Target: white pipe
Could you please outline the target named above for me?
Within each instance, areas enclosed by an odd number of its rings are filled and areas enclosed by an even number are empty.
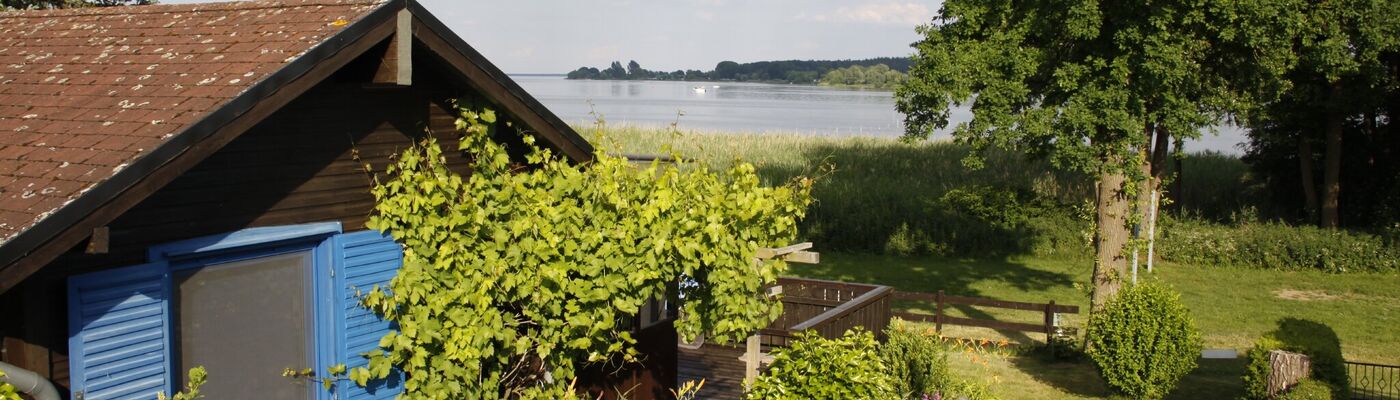
[[[1131,276],[1132,282],[1134,285],[1137,284],[1138,272],[1138,251],[1135,247],[1132,253]]]
[[[1149,234],[1148,243],[1146,265],[1147,273],[1151,274],[1153,270],[1155,235],[1155,228],[1158,216],[1160,196],[1160,192],[1154,189],[1152,192],[1152,197],[1148,227]]]
[[[30,396],[36,400],[60,400],[58,393],[53,384],[36,373],[32,371],[26,370],[4,362],[0,362],[0,371],[4,371],[4,376],[0,378],[0,383],[7,383],[13,386],[18,390]]]
[[[1131,258],[1131,281],[1133,285],[1137,285],[1138,277],[1139,255],[1138,245],[1134,242]],[[1134,224],[1132,231],[1132,236],[1135,240],[1141,238],[1141,224]]]

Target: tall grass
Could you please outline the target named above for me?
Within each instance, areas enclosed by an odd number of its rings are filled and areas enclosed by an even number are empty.
[[[828,250],[970,256],[1021,254],[1077,257],[1089,254],[1089,217],[1092,211],[1093,177],[1056,169],[1047,162],[1004,152],[988,153],[984,167],[973,171],[962,164],[970,152],[969,147],[950,142],[905,143],[891,138],[814,136],[809,135],[681,132],[660,128],[623,126],[605,128],[601,139],[611,152],[630,154],[659,154],[668,146],[684,156],[722,168],[737,160],[752,162],[769,183],[782,183],[797,175],[819,176],[813,193],[816,201],[802,227],[804,236]],[[1217,216],[1242,207],[1231,193],[1240,193],[1246,168],[1238,159],[1217,154],[1192,155],[1183,161],[1187,176],[1180,205],[1195,214]],[[587,127],[580,130],[597,135],[597,128]]]
[[[1207,152],[1189,154],[1183,161],[1182,171],[1179,176],[1183,183],[1180,193],[1173,194],[1174,201],[1181,203],[1186,216],[1218,222],[1254,222],[1258,217],[1261,208],[1268,208],[1264,203],[1263,185],[1254,179],[1247,165],[1237,157],[1215,152]]]

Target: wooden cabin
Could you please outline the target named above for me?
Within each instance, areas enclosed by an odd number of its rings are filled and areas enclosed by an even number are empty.
[[[357,306],[354,290],[388,282],[401,264],[402,249],[386,236],[363,227],[373,205],[369,180],[356,156],[381,171],[393,155],[426,134],[436,135],[445,148],[455,148],[453,99],[464,99],[496,109],[501,123],[528,130],[545,145],[580,162],[592,155],[591,146],[425,9],[411,0],[289,0],[0,12],[0,339],[0,361],[43,376],[68,398],[85,400],[147,398],[182,387],[188,367],[204,365],[212,377],[203,390],[208,398],[325,399],[392,398],[400,389],[394,377],[362,389],[345,381],[328,391],[280,376],[284,367],[297,366],[322,371],[333,364],[359,365],[390,325]],[[657,352],[643,368],[592,376],[592,388],[638,387],[641,398],[674,386],[674,331],[667,321],[642,332],[643,347]],[[458,154],[448,163],[464,174],[467,155]]]

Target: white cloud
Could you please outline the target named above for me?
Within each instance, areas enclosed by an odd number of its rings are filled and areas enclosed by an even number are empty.
[[[810,15],[805,13],[799,14],[794,19],[815,22],[847,22],[894,25],[915,25],[927,23],[933,15],[927,5],[915,3],[892,3],[870,3],[854,7],[842,6],[828,13]]]

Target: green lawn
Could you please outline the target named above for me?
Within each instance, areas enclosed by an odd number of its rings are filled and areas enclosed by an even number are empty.
[[[1162,263],[1148,279],[1159,279],[1178,289],[1199,323],[1207,348],[1246,349],[1256,337],[1273,328],[1278,319],[1289,316],[1317,321],[1333,327],[1341,339],[1347,360],[1400,365],[1400,330],[1393,329],[1400,320],[1400,277],[1393,275],[1359,274],[1336,275],[1312,272],[1285,272],[1230,268],[1210,268]],[[1087,293],[1079,289],[1088,279],[1092,262],[1025,257],[985,260],[869,255],[825,252],[819,265],[793,264],[789,274],[804,277],[890,285],[900,290],[935,292],[1009,300],[1078,305],[1087,312]],[[1052,398],[1061,399],[1102,398],[1108,393],[1089,362],[1056,362],[1039,355],[1013,356],[959,354],[953,357],[953,365],[965,375],[996,381],[993,388],[1005,398]],[[1202,360],[1202,367],[1183,381],[1173,398],[1238,398],[1242,360]],[[997,331],[979,328],[944,327],[949,336],[1038,343],[1044,340],[1044,334]],[[1036,323],[1043,317],[1033,312],[958,306],[950,314]],[[917,312],[932,312],[932,304],[906,303],[895,306]],[[1068,317],[1070,326],[1084,327],[1084,314]]]
[[[1052,361],[1042,356],[1007,356],[958,353],[950,356],[950,366],[963,377],[986,382],[999,399],[1106,399],[1110,393],[1089,362],[1074,362]],[[1244,394],[1240,378],[1244,368],[1244,359],[1228,360],[1201,360],[1198,369],[1184,379],[1168,399],[1236,399]]]
[[[967,147],[945,142],[902,143],[893,139],[766,134],[673,133],[656,129],[617,127],[607,129],[611,149],[625,153],[661,153],[669,144],[683,155],[723,165],[740,158],[754,163],[769,183],[781,183],[798,174],[821,176],[813,192],[816,201],[803,224],[803,237],[816,243],[824,258],[820,265],[792,265],[792,276],[884,284],[908,291],[935,292],[1039,303],[1051,300],[1087,309],[1090,269],[1084,219],[1067,210],[1090,199],[1093,181],[1083,175],[1052,169],[1047,162],[1024,160],[1020,155],[1002,152],[989,153],[985,169],[970,170],[962,166]],[[1400,366],[1400,275],[1358,274],[1333,275],[1309,271],[1289,272],[1165,263],[1146,279],[1159,279],[1180,291],[1202,329],[1206,347],[1243,350],[1284,316],[1307,319],[1331,326],[1341,339],[1346,359]],[[1036,356],[970,357],[964,353],[953,361],[968,376],[1001,380],[995,387],[1005,398],[1101,398],[1107,392],[1089,363],[1050,362]],[[1191,215],[1219,220],[1256,205],[1243,183],[1248,167],[1237,158],[1215,154],[1199,154],[1186,157],[1182,195],[1174,200]],[[1058,204],[1046,216],[1031,216],[1023,227],[1011,229],[953,211],[940,199],[952,191],[990,185],[1034,194],[1034,201]],[[1241,360],[1207,361],[1181,384],[1175,398],[1238,398]],[[1043,334],[945,327],[949,336],[1034,343],[1043,341]],[[950,312],[960,316],[1041,323],[1043,315],[1032,312],[957,306]],[[868,255],[831,251],[840,248],[892,253],[975,254],[976,259],[923,256]],[[895,304],[915,312],[932,312],[932,304]],[[1066,322],[1082,330],[1086,315],[1069,315]],[[983,257],[982,254],[1035,254],[1044,256]]]

